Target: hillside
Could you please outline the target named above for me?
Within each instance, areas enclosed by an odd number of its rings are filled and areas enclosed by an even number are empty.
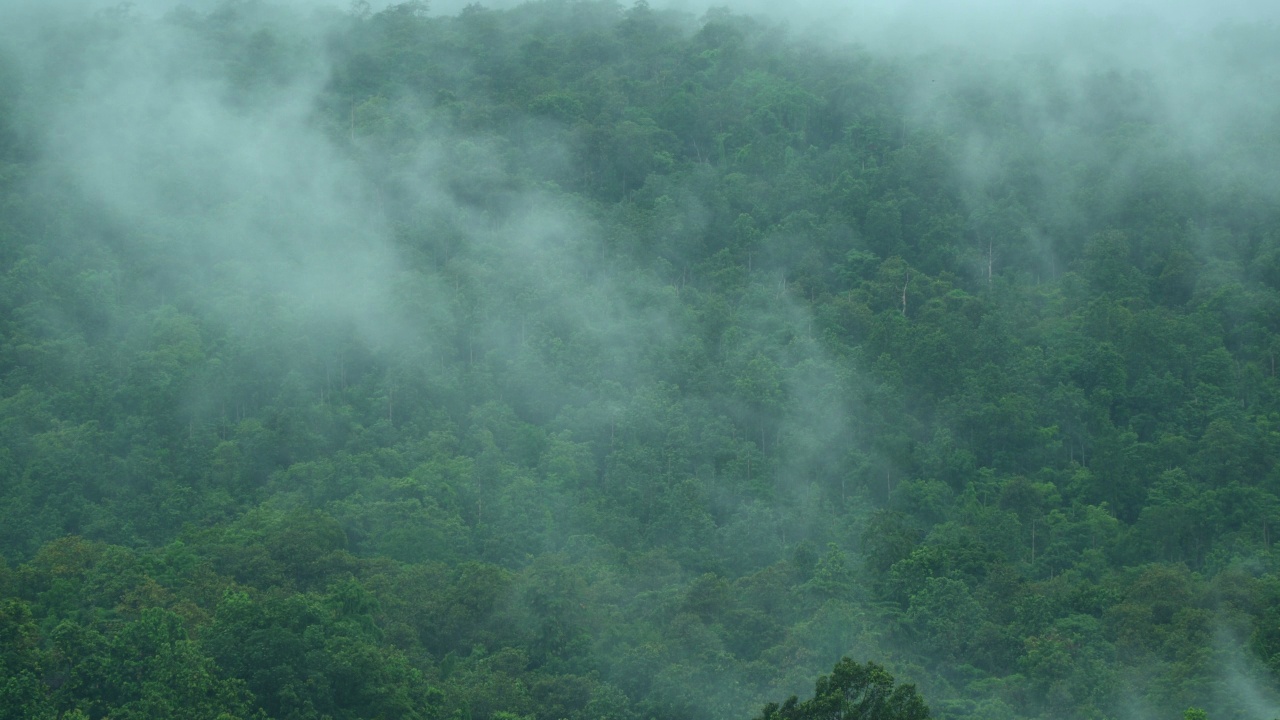
[[[699,15],[613,2],[553,0],[434,16],[423,2],[342,10],[230,0],[158,13],[36,4],[0,11],[0,718],[456,718],[460,720],[745,719],[809,689],[845,655],[917,688],[937,719],[1170,718],[1199,707],[1213,720],[1271,718],[1280,712],[1280,470],[1280,200],[1276,28],[1241,22],[1178,38],[1177,60],[1062,51],[1004,54],[948,45],[890,53],[723,9]],[[819,710],[820,698],[761,716]]]

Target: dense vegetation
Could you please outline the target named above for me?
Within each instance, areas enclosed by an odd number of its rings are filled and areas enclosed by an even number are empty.
[[[1280,583],[1274,546],[1279,518],[1280,215],[1275,108],[1264,99],[1216,135],[1188,133],[1162,101],[1157,79],[1121,69],[937,54],[888,56],[803,42],[766,22],[719,10],[698,19],[636,5],[548,0],[500,12],[473,5],[455,17],[428,16],[422,3],[311,13],[240,0],[152,19],[133,12],[10,11],[0,69],[0,718],[342,718],[581,719],[830,717],[865,695],[879,717],[927,718],[914,684],[939,718],[1176,717],[1196,705],[1214,719],[1264,717],[1280,670]],[[1279,44],[1267,30],[1237,28],[1206,38],[1199,57],[1248,73],[1273,73]],[[835,665],[812,700],[765,705],[806,689]]]

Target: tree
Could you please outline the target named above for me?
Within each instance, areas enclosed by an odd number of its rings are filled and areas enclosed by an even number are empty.
[[[50,718],[56,716],[48,700],[46,684],[40,680],[40,675],[46,664],[45,654],[39,649],[40,637],[29,606],[20,600],[6,599],[0,602],[0,720],[27,718]]]
[[[812,699],[799,703],[794,695],[780,706],[774,703],[767,704],[756,720],[926,720],[931,717],[929,709],[912,684],[895,685],[894,678],[880,666],[874,663],[859,664],[846,657],[835,666],[831,675],[820,677],[815,686],[815,693]]]

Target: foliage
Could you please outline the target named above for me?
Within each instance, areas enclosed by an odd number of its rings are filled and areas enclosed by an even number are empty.
[[[928,718],[915,682],[940,718],[1115,717],[1142,708],[1153,716],[1245,717],[1280,677],[1279,478],[1280,206],[1274,202],[1275,133],[1246,124],[1212,135],[1161,112],[1155,78],[1104,64],[1087,72],[1049,55],[1007,62],[948,51],[915,59],[814,45],[764,21],[717,9],[697,18],[639,3],[545,0],[498,11],[473,4],[455,16],[432,15],[421,1],[337,13],[238,1],[151,18],[125,7],[82,17],[71,7],[14,16],[0,43],[0,594],[0,717],[419,718],[734,718],[802,689],[837,660],[811,699],[766,707],[767,718]],[[1224,60],[1258,44],[1259,61],[1233,73],[1232,88],[1271,72],[1274,29],[1225,28],[1185,55]],[[1267,92],[1242,117],[1272,117]]]
[[[844,657],[835,667],[829,676],[822,676],[817,682],[813,698],[799,703],[794,696],[781,706],[774,704],[766,705],[758,720],[807,720],[821,718],[856,718],[860,720],[928,720],[931,714],[911,684],[895,686],[894,679],[881,667],[873,663],[862,665]]]

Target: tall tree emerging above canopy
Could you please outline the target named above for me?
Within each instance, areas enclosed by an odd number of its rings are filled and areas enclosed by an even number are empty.
[[[816,684],[814,697],[801,703],[794,695],[780,706],[773,702],[766,706],[756,720],[926,720],[932,715],[912,684],[895,685],[895,680],[884,668],[872,662],[861,665],[845,656],[834,668],[830,675],[820,677]]]

